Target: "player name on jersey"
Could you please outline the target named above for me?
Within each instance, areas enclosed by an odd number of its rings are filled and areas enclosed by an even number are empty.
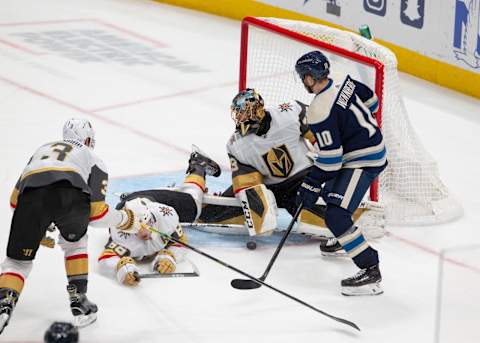
[[[348,78],[339,94],[336,104],[340,106],[344,109],[348,108],[348,103],[355,90],[355,84],[349,79]]]

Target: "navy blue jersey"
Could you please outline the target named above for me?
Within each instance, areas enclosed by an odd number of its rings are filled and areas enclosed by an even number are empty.
[[[347,75],[342,84],[337,85],[330,79],[325,89],[315,96],[309,108],[307,118],[308,123],[317,140],[318,154],[314,162],[324,173],[323,181],[333,178],[340,169],[351,168],[373,168],[378,173],[386,166],[386,151],[383,137],[373,114],[378,110],[378,98],[369,87]]]

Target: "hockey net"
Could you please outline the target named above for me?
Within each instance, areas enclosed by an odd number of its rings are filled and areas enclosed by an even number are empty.
[[[390,50],[357,34],[350,32],[312,23],[274,18],[260,18],[246,17],[242,23],[239,88],[255,88],[263,97],[267,105],[275,105],[287,100],[296,99],[309,104],[313,96],[305,91],[302,83],[294,74],[295,61],[303,54],[314,49],[320,49],[331,61],[331,78],[343,78],[347,73],[374,89],[380,100],[380,109],[377,115],[377,120],[382,129],[387,148],[388,167],[381,175],[378,182],[370,189],[370,199],[382,202],[386,209],[386,222],[393,225],[425,225],[453,220],[462,214],[461,206],[453,199],[450,193],[439,177],[437,164],[420,142],[410,122],[400,93],[396,57]]]

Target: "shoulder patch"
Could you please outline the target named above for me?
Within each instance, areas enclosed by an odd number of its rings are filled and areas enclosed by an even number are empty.
[[[164,216],[173,216],[173,209],[171,207],[167,206],[160,206],[159,208],[159,212]]]
[[[278,105],[278,110],[279,108],[280,112],[283,112],[292,111],[293,109],[292,105],[288,102],[286,102]]]
[[[123,231],[119,231],[118,233],[120,238],[125,239],[123,240],[127,240],[129,239],[131,234]]]

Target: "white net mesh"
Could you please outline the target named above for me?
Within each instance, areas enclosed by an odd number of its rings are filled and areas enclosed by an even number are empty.
[[[449,221],[461,215],[462,210],[458,203],[453,199],[439,177],[436,163],[423,147],[411,125],[400,93],[396,57],[390,50],[357,34],[312,23],[273,18],[256,18],[262,21],[340,48],[377,60],[384,65],[384,74],[383,81],[377,81],[377,89],[383,89],[382,131],[386,142],[389,165],[380,177],[378,197],[386,206],[387,223],[398,225],[421,225]],[[263,97],[268,105],[274,105],[289,99],[297,99],[306,103],[310,103],[312,96],[306,92],[301,81],[294,76],[294,66],[297,59],[303,54],[314,49],[313,43],[295,39],[257,25],[249,25],[248,42],[248,51],[241,63],[246,63],[246,80],[239,80],[248,87],[256,89]],[[332,78],[342,77],[347,73],[375,89],[377,70],[371,65],[367,65],[354,58],[342,56],[341,51],[331,51],[325,48],[320,48],[331,61]]]

